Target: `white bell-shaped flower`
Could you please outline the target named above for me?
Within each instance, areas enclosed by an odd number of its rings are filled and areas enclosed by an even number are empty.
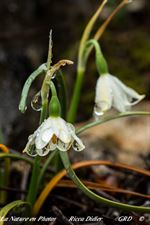
[[[74,127],[72,124],[68,123],[63,119],[60,117],[55,117],[51,116],[42,123],[39,127],[33,134],[29,136],[27,145],[26,146],[24,150],[28,155],[34,156],[38,155],[43,156],[47,155],[49,152],[55,150],[56,148],[60,150],[61,151],[66,151],[72,146],[76,151],[80,151],[84,149],[85,147],[80,139],[76,136]]]
[[[125,112],[130,110],[131,106],[135,105],[145,97],[145,95],[139,95],[136,91],[122,83],[119,79],[112,75],[108,74],[102,74],[104,75],[100,76],[97,82],[96,89],[95,103],[95,107],[94,109],[95,115],[101,115],[106,111],[110,109],[113,107],[120,112]]]

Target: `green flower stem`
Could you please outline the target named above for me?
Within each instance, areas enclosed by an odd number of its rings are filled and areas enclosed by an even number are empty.
[[[28,201],[31,205],[32,207],[36,199],[38,188],[38,178],[40,170],[40,164],[41,158],[40,156],[36,156],[34,161],[34,165],[33,166],[31,179],[29,187],[29,189],[27,197],[27,203]]]
[[[50,116],[59,117],[61,114],[61,108],[60,103],[58,98],[56,89],[54,84],[51,80],[50,85],[52,95],[49,105],[49,114]]]
[[[68,153],[66,152],[61,152],[60,150],[60,155],[65,168],[69,176],[72,180],[77,186],[77,187],[85,193],[91,199],[104,204],[110,207],[113,207],[128,211],[131,211],[145,213],[150,213],[150,207],[134,206],[117,202],[112,201],[98,195],[86,187],[81,181],[75,173],[73,169],[71,168],[71,164],[69,159],[68,157]]]
[[[48,112],[48,105],[49,89],[49,85],[51,78],[50,70],[48,71],[47,72],[44,79],[41,90],[41,94],[42,104],[40,118],[40,124],[47,118]]]
[[[29,190],[27,195],[27,199],[26,199],[31,205],[32,207],[34,203],[35,202],[38,191],[39,186],[38,185],[38,178],[40,171],[40,166],[41,158],[40,156],[36,156],[34,160],[34,162],[32,172],[31,178],[29,186]],[[41,113],[40,122],[41,123],[46,119],[47,105],[47,101],[44,99],[45,106],[43,103],[42,105],[42,109]]]
[[[106,59],[105,59],[103,54],[101,50],[100,44],[98,43],[99,42],[93,39],[92,39],[86,42],[85,52],[85,56],[84,57],[86,62],[84,63],[87,63],[88,55],[89,57],[88,52],[88,48],[91,48],[91,46],[94,46],[95,50],[95,57],[96,65],[99,75],[103,74],[107,74],[108,72],[108,65]]]
[[[41,90],[42,106],[40,118],[40,124],[47,118],[48,110],[48,100],[50,87],[49,87],[51,79],[51,76],[54,74],[50,72],[52,71],[51,70],[50,66],[51,62],[51,58],[49,60],[49,57],[53,57],[52,56],[51,51],[52,46],[51,39],[51,33],[50,31],[50,35],[48,58],[47,67],[48,65],[49,70],[47,69],[46,73],[42,86]],[[40,171],[40,166],[41,158],[40,156],[36,156],[34,162],[31,178],[30,185],[29,184],[29,189],[27,197],[27,201],[30,202],[31,205],[33,205],[36,199],[37,193],[38,193],[38,189],[40,184],[38,180],[38,178]]]
[[[58,97],[57,96],[57,92],[54,84],[51,80],[50,84],[51,92],[52,92],[52,96]]]
[[[77,110],[79,102],[80,97],[81,89],[83,82],[84,75],[86,68],[86,66],[84,62],[83,55],[85,47],[85,44],[88,39],[90,35],[94,25],[98,18],[104,6],[107,2],[107,0],[103,0],[103,1],[88,23],[84,31],[80,42],[78,58],[77,75],[77,76],[74,89],[72,98],[71,103],[67,117],[67,120],[72,123],[75,121]]]
[[[39,175],[38,176],[38,184],[37,184],[39,187],[42,182],[42,180],[49,165],[55,156],[57,152],[58,151],[53,151],[49,156],[45,163],[44,163]]]
[[[48,99],[47,100],[46,98],[42,104],[41,112],[40,117],[40,125],[45,119],[46,117],[47,119],[48,109]]]
[[[50,31],[49,40],[49,44],[48,55],[47,64],[45,72],[46,74],[42,85],[41,92],[42,105],[40,119],[40,124],[47,118],[48,110],[48,106],[49,88],[49,84],[52,76],[51,71],[52,53],[52,31]],[[27,201],[31,203],[31,205],[33,205],[36,199],[37,194],[39,186],[38,178],[40,171],[40,166],[41,158],[40,156],[36,156],[34,162],[31,179],[29,187],[29,189],[27,197]]]
[[[134,111],[130,112],[120,113],[112,116],[108,116],[103,118],[101,118],[101,120],[96,121],[88,123],[87,124],[83,126],[78,129],[77,129],[76,133],[79,134],[92,127],[97,126],[106,122],[116,119],[130,116],[146,116],[146,115],[150,116],[150,112],[138,111]]]
[[[71,103],[67,117],[67,121],[71,123],[73,123],[75,120],[78,106],[80,97],[81,90],[83,82],[84,75],[85,71],[85,67],[81,67],[83,68],[79,68],[77,72],[77,77],[74,90],[73,95],[71,102]]]

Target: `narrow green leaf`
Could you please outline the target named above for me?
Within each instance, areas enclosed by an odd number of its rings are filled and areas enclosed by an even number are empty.
[[[30,159],[26,157],[20,155],[8,153],[0,153],[0,159],[6,158],[10,158],[18,160],[22,160],[30,164],[31,165],[33,165],[33,160]]]
[[[30,87],[33,82],[37,76],[41,75],[43,72],[47,71],[47,68],[45,63],[43,64],[29,76],[24,85],[21,95],[21,99],[19,105],[19,110],[23,113],[25,112],[27,108],[26,103],[27,98]]]
[[[27,214],[30,215],[31,213],[31,208],[29,203],[28,202],[20,201],[22,200],[19,200],[12,202],[8,204],[0,210],[0,216],[1,220],[0,221],[0,225],[4,225],[5,221],[5,219],[8,213],[12,210],[17,207],[26,206],[27,208]]]
[[[132,112],[128,112],[116,114],[112,116],[102,117],[100,120],[96,121],[93,122],[93,121],[86,124],[79,128],[76,132],[78,134],[79,134],[92,127],[97,126],[106,122],[116,119],[125,117],[134,116],[150,116],[150,112],[142,111],[130,111]]]

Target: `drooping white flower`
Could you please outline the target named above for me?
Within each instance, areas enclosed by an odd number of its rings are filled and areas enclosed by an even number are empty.
[[[43,156],[47,155],[49,152],[55,150],[56,148],[60,150],[61,151],[66,151],[72,146],[74,150],[79,151],[83,150],[85,147],[80,139],[76,136],[74,127],[72,124],[68,123],[63,119],[60,117],[53,117],[51,116],[42,123],[39,127],[33,134],[29,136],[27,145],[26,146],[24,150],[28,155],[34,156],[38,155]]]
[[[100,115],[104,113],[106,111],[112,108],[113,107],[120,112],[122,112],[129,111],[131,107],[132,106],[136,104],[140,101],[146,96],[144,95],[139,95],[136,91],[122,83],[119,79],[112,75],[108,74],[102,74],[104,75],[100,76],[97,82],[96,88],[95,105],[95,110],[94,108],[95,114]]]

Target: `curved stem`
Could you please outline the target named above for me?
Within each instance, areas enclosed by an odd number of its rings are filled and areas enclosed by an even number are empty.
[[[110,22],[117,13],[127,4],[129,4],[129,0],[123,0],[115,9],[106,20],[105,22],[104,20],[104,22],[100,28],[99,28],[94,36],[95,41],[96,40],[100,39],[100,38],[104,32]]]
[[[92,39],[88,41],[87,40],[85,50],[85,54],[84,59],[85,57],[85,63],[87,63],[88,55],[88,49],[92,46],[94,46],[95,50],[95,58],[97,70],[100,76],[100,74],[107,74],[108,72],[108,65],[106,60],[101,50],[100,44],[94,39]]]
[[[139,115],[143,116],[147,115],[150,116],[150,112],[138,111],[134,111],[136,112],[128,112],[117,114],[112,116],[108,116],[103,118],[100,120],[92,122],[90,122],[86,124],[78,129],[77,129],[76,133],[79,134],[92,127],[97,126],[104,123],[115,119],[120,118],[131,116],[141,116]]]
[[[30,216],[31,214],[31,207],[29,203],[27,202],[25,202],[21,200],[18,200],[14,201],[6,205],[2,208],[0,210],[0,218],[2,218],[0,221],[0,225],[4,225],[6,216],[8,216],[6,215],[10,213],[10,211],[11,211],[16,207],[20,207],[24,205],[24,206],[28,207],[26,209],[26,215]],[[27,223],[30,224],[30,222]]]
[[[80,190],[81,190],[90,198],[96,201],[104,204],[110,207],[113,207],[128,211],[131,211],[145,213],[150,213],[150,207],[148,208],[140,206],[134,206],[122,203],[112,201],[98,195],[86,187],[81,181],[75,173],[73,169],[71,167],[70,160],[69,160],[67,152],[61,152],[60,150],[60,155],[65,168],[69,176],[77,186]]]
[[[23,113],[25,112],[27,108],[26,103],[27,98],[29,90],[31,86],[31,85],[36,78],[37,77],[43,73],[47,70],[45,63],[43,64],[36,70],[32,73],[26,81],[23,88],[21,95],[21,99],[19,105],[19,110]]]
[[[24,161],[28,163],[32,166],[33,164],[33,160],[31,160],[23,156],[18,155],[9,153],[0,153],[0,159],[5,158],[10,158],[18,160],[20,160]]]

